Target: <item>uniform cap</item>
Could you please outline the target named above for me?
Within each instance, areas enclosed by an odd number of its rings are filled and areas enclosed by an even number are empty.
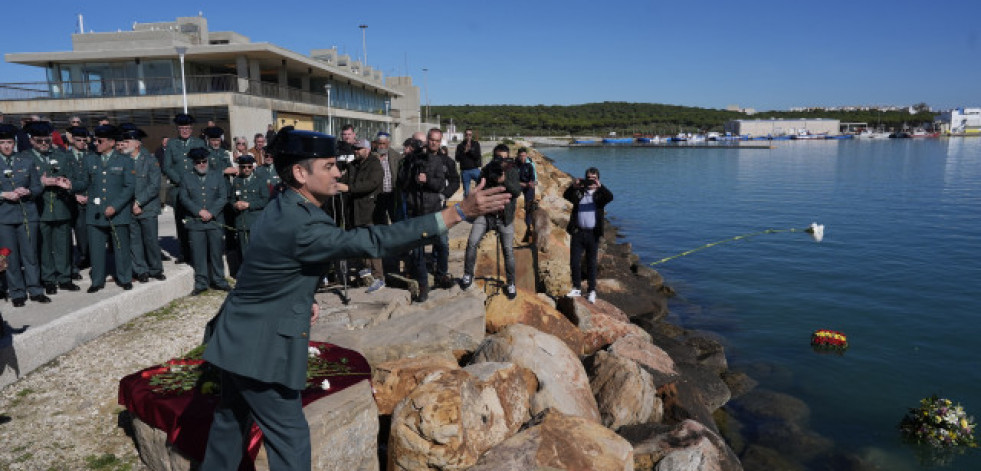
[[[206,148],[201,147],[191,148],[188,152],[187,156],[196,162],[202,160],[208,160],[210,153]]]
[[[89,131],[85,127],[81,126],[68,127],[67,132],[69,133],[74,137],[89,137],[90,135]]]
[[[256,161],[253,155],[246,153],[247,154],[240,155],[237,159],[237,163],[240,164],[254,164]]]
[[[103,125],[97,126],[94,130],[94,136],[101,138],[109,138],[114,140],[118,140],[120,134],[119,130],[116,126],[110,125]]]
[[[119,125],[120,139],[123,140],[127,140],[131,139],[136,140],[140,140],[146,137],[147,135],[145,132],[132,123],[124,123]]]
[[[174,117],[173,121],[177,126],[184,125],[189,125],[195,123],[195,119],[191,115],[184,113],[179,113]]]
[[[209,138],[220,138],[224,135],[224,131],[222,128],[215,126],[210,126],[212,127],[207,127],[202,130],[202,133]]]
[[[266,150],[273,154],[276,167],[286,166],[294,162],[310,158],[324,158],[337,156],[337,142],[334,136],[312,131],[296,130],[291,126],[286,126],[279,130]]]
[[[5,123],[0,123],[0,139],[15,139],[19,131],[17,127],[13,125]]]
[[[54,128],[49,121],[32,121],[25,124],[24,129],[25,132],[32,137],[45,136],[50,136],[54,130]]]

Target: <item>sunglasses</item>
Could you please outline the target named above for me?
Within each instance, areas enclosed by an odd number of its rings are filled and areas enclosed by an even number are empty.
[[[39,143],[50,143],[52,142],[52,138],[40,138],[36,137],[31,139],[34,140],[32,141]]]
[[[250,165],[239,165],[239,168],[247,169],[254,168],[254,165],[248,164]]]

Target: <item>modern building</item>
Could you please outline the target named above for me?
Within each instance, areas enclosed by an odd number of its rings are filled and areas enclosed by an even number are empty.
[[[725,123],[725,131],[737,135],[764,136],[772,136],[793,135],[803,133],[836,135],[840,134],[839,119],[776,119],[772,119],[744,120],[733,120]]]
[[[935,117],[935,123],[939,123],[939,130],[945,133],[962,134],[981,134],[981,108],[967,108],[962,107],[944,112]]]
[[[69,116],[78,115],[91,127],[99,116],[108,116],[112,123],[133,122],[147,131],[151,139],[174,135],[172,117],[186,108],[202,126],[209,120],[224,128],[229,136],[248,136],[250,143],[255,133],[265,133],[270,123],[276,128],[289,125],[302,129],[338,134],[342,125],[352,123],[363,139],[383,130],[392,133],[394,141],[435,125],[421,121],[419,88],[413,85],[410,77],[383,77],[381,71],[337,52],[337,48],[313,50],[308,57],[269,43],[254,43],[240,33],[209,31],[205,17],[182,17],[173,22],[134,24],[131,31],[72,34],[72,51],[5,54],[6,62],[46,68],[47,82],[0,84],[0,108],[9,123],[29,115],[41,115],[51,120],[59,130],[66,128]]]

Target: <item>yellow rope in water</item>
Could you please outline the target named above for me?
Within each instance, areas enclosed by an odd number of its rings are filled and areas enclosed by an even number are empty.
[[[658,260],[649,264],[651,266],[655,266],[677,258],[678,258],[721,244],[740,240],[761,235],[788,232],[806,232],[808,228],[799,229],[797,228],[791,228],[782,230],[772,229],[768,229],[763,231],[745,234],[722,240],[710,243],[704,245],[675,255]]]

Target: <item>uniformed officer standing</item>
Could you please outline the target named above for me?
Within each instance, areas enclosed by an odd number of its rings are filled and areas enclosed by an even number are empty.
[[[69,162],[70,157],[67,153],[53,149],[50,135],[54,128],[49,122],[43,121],[29,122],[26,130],[31,137],[33,149],[21,153],[27,157],[32,158],[37,166],[43,188],[38,204],[40,224],[40,243],[41,281],[48,295],[56,294],[59,287],[71,291],[77,291],[81,289],[71,281],[71,208],[74,202],[74,195],[71,190],[76,176],[76,167]]]
[[[175,201],[167,202],[175,209],[175,222],[181,253],[175,263],[182,263],[188,261],[190,251],[187,232],[183,222],[187,215],[183,205],[179,202],[180,186],[183,175],[192,171],[192,164],[187,157],[189,151],[194,148],[205,148],[205,142],[197,137],[193,137],[193,129],[191,125],[196,121],[193,117],[184,113],[175,115],[174,122],[177,127],[179,137],[168,140],[165,152],[163,171],[168,177],[173,185],[172,192],[175,196]]]
[[[244,261],[237,285],[208,327],[204,359],[221,369],[221,400],[214,416],[201,469],[212,471],[236,471],[246,444],[244,438],[253,419],[262,431],[271,470],[309,470],[311,465],[309,428],[302,412],[300,391],[305,388],[309,329],[318,314],[313,292],[331,260],[394,255],[431,239],[463,219],[502,209],[510,196],[501,194],[502,189],[484,190],[481,185],[461,203],[443,211],[390,225],[341,230],[321,208],[329,197],[337,193],[336,141],[333,136],[283,127],[271,145],[277,170],[289,188],[267,206],[252,227],[251,249]]]
[[[272,199],[278,194],[282,186],[282,181],[275,169],[273,165],[273,155],[264,148],[262,154],[262,162],[256,162],[260,165],[255,170],[256,177],[263,181],[267,188],[267,198]]]
[[[50,298],[46,296],[40,283],[39,263],[37,259],[38,217],[35,199],[43,190],[34,160],[13,152],[19,129],[13,125],[0,123],[0,196],[0,242],[11,251],[7,258],[9,268],[5,271],[8,291],[14,307],[25,306],[28,295],[32,301],[44,303],[50,302]]]
[[[140,283],[147,283],[151,277],[161,281],[166,279],[163,270],[158,234],[158,217],[161,211],[160,193],[161,171],[159,163],[155,156],[142,146],[141,139],[146,138],[146,133],[131,124],[121,124],[121,140],[123,144],[123,154],[133,159],[135,176],[134,200],[132,204],[133,219],[130,225],[130,234],[134,276]]]
[[[224,266],[222,258],[223,211],[227,201],[227,182],[220,172],[210,169],[208,149],[202,148],[193,148],[188,154],[193,163],[193,171],[182,176],[179,199],[187,214],[185,223],[188,233],[195,283],[191,295],[198,295],[211,287],[218,290],[227,291],[231,289],[224,276]]]
[[[86,191],[86,215],[91,263],[90,279],[92,284],[86,292],[94,293],[104,288],[107,275],[106,268],[107,244],[112,244],[115,264],[115,282],[125,290],[132,290],[132,264],[129,226],[132,219],[131,209],[134,195],[135,179],[133,159],[113,151],[119,136],[119,129],[111,125],[101,125],[94,130],[97,154],[88,154],[85,159],[78,189]]]
[[[266,205],[269,199],[265,182],[255,175],[255,158],[250,154],[244,154],[238,158],[239,173],[232,183],[229,199],[234,215],[234,226],[236,231],[240,253],[243,258],[248,247],[250,238],[250,228]]]
[[[80,270],[90,267],[88,247],[86,216],[85,192],[74,188],[74,203],[72,207],[72,227],[75,241],[74,252],[72,259],[72,279],[77,280],[81,279]],[[89,155],[88,146],[91,135],[85,127],[76,126],[69,129],[72,137],[69,149],[66,153],[70,165],[74,167],[74,172],[77,176],[81,175],[85,155]]]

